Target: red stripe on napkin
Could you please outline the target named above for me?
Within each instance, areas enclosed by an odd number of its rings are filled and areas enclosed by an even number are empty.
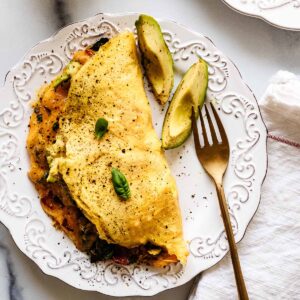
[[[295,147],[300,149],[300,143],[299,143],[285,139],[285,138],[272,135],[268,134],[268,138],[270,138],[279,142]]]

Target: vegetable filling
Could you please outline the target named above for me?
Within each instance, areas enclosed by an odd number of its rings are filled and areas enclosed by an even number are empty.
[[[85,50],[77,51],[74,55],[73,59],[65,68],[62,73],[48,85],[42,88],[39,92],[37,101],[34,105],[34,111],[31,117],[29,126],[30,130],[27,142],[27,148],[29,152],[31,163],[31,169],[29,173],[29,177],[34,184],[40,196],[42,206],[44,210],[54,221],[55,226],[65,232],[74,243],[79,250],[85,252],[90,256],[91,262],[94,262],[111,259],[115,262],[123,265],[127,265],[138,261],[160,266],[177,260],[176,255],[168,255],[167,250],[149,243],[145,245],[130,249],[114,244],[108,244],[105,240],[101,240],[98,235],[96,228],[84,215],[73,200],[64,181],[59,176],[53,179],[49,173],[49,161],[47,161],[47,146],[57,143],[56,135],[59,129],[59,120],[63,114],[72,76],[77,73],[80,69],[108,39],[102,38],[93,46]],[[116,192],[122,200],[130,199],[130,191],[128,183],[125,176],[117,169],[112,168],[112,183]],[[108,129],[109,124],[105,119],[99,118],[95,127],[95,137],[101,139]],[[63,148],[59,150],[63,153]]]

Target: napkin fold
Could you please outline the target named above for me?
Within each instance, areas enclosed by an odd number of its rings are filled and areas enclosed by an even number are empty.
[[[262,190],[262,196],[259,208],[248,228],[243,240],[238,245],[240,259],[250,299],[295,300],[300,298],[300,79],[295,75],[286,71],[279,71],[271,80],[269,85],[260,102],[263,117],[269,132],[268,139],[268,172]],[[196,280],[188,300],[238,299],[230,256],[228,255],[219,263],[199,276]]]

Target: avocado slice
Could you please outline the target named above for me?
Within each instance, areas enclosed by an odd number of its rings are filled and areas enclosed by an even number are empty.
[[[207,63],[200,58],[196,63],[192,65],[184,75],[176,90],[166,114],[164,121],[162,133],[162,145],[164,149],[173,149],[183,144],[190,135],[192,125],[191,118],[192,108],[194,108],[195,114],[198,118],[198,107],[202,107],[205,100],[208,83],[208,68]]]
[[[153,89],[154,94],[161,104],[165,104],[168,100],[172,90],[174,83],[173,58],[164,39],[160,26],[156,20],[152,17],[147,15],[140,15],[135,24],[137,29],[138,42],[142,55],[142,60],[146,75]]]

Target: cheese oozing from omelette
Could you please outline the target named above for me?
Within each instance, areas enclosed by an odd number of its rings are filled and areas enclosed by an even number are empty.
[[[97,228],[100,238],[112,243],[131,248],[142,245],[148,242],[165,248],[170,255],[174,255],[184,264],[188,254],[182,231],[182,223],[175,180],[172,176],[159,141],[152,124],[151,110],[145,93],[142,73],[137,54],[136,44],[133,34],[127,31],[111,39],[108,43],[101,47],[97,54],[86,63],[72,79],[64,114],[60,119],[60,123],[57,141],[59,145],[55,144],[49,148],[50,175],[54,176],[59,173],[66,184],[74,200],[83,213]],[[112,184],[111,173],[112,168],[118,168],[125,176],[130,185],[131,197],[125,201],[117,195]],[[100,139],[95,138],[95,123],[100,118],[105,118],[108,122],[108,132]]]

